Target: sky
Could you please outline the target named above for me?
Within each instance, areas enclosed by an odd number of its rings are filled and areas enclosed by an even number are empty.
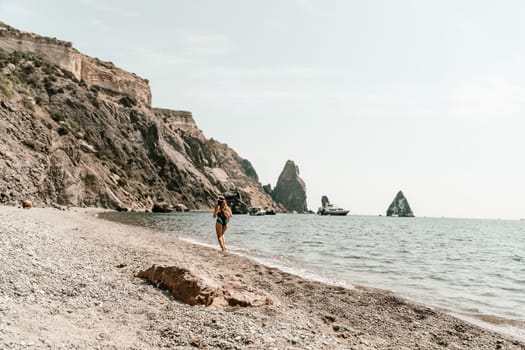
[[[227,144],[254,165],[262,184],[274,185],[287,160],[294,160],[307,187],[308,207],[316,211],[322,195],[355,214],[383,215],[398,191],[403,191],[416,216],[519,219],[525,217],[525,23],[525,3],[521,0],[488,1],[484,0],[366,0],[170,0],[137,1],[133,0],[0,0],[0,20],[19,29],[72,42],[74,47],[85,54],[115,63],[119,67],[149,79],[155,107],[191,111],[198,125],[206,135]]]

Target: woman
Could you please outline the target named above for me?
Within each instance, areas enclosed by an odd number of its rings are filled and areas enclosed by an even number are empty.
[[[227,229],[227,224],[229,220],[232,216],[232,213],[225,200],[224,196],[219,196],[218,203],[214,209],[213,218],[216,218],[216,232],[219,244],[223,252],[226,250],[224,235]]]

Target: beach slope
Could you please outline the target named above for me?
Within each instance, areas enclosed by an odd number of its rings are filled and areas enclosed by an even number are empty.
[[[219,250],[190,244],[165,233],[109,222],[96,217],[100,210],[88,209],[59,210],[46,208],[24,209],[0,206],[0,349],[82,349],[86,348],[121,349],[192,349],[520,349],[525,349],[525,344],[517,340],[477,327],[438,310],[410,302],[386,291],[358,287],[347,289],[304,279],[232,254],[223,254]],[[267,292],[274,304],[260,307],[220,307],[189,306],[174,299],[170,294],[135,276],[136,272],[150,268],[153,264],[181,266],[205,273],[223,282],[239,283]]]

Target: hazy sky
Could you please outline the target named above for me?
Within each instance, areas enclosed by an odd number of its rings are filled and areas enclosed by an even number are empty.
[[[386,0],[382,1],[260,0],[115,1],[101,0],[0,0],[0,20],[20,29],[73,42],[74,47],[89,55],[109,61],[150,80],[154,106],[192,111],[197,124],[207,136],[226,143],[254,165],[263,184],[271,183],[273,187],[287,159],[296,161],[307,185],[308,205],[315,211],[323,194],[355,214],[383,214],[399,189],[403,191],[417,216],[524,218],[525,211],[525,2],[521,0],[486,1],[482,0]]]

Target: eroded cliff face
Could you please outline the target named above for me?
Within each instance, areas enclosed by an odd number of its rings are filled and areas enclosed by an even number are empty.
[[[52,38],[43,37],[32,33],[20,31],[0,22],[0,48],[8,53],[19,52],[34,54],[42,58],[47,62],[57,66],[70,73],[78,80],[82,80],[88,87],[95,86],[120,94],[128,96],[147,106],[151,106],[151,93],[148,81],[116,67],[110,62],[105,62],[95,58],[90,57],[79,52],[72,47],[71,43]]]
[[[206,137],[197,126],[190,112],[150,108],[147,83],[142,78],[130,79],[126,84],[106,86],[95,83],[94,74],[89,83],[83,78],[83,62],[90,61],[89,56],[76,61],[75,50],[56,40],[31,35],[8,29],[8,31],[21,36],[22,46],[17,48],[11,47],[13,41],[4,28],[0,40],[0,203],[13,204],[27,198],[37,205],[60,205],[141,208],[150,207],[154,202],[163,201],[173,204],[181,203],[192,209],[210,208],[215,204],[217,195],[230,191],[238,191],[249,205],[276,207],[270,196],[264,192],[250,163],[226,145]],[[121,83],[128,75],[116,68],[110,68]],[[130,95],[117,93],[120,85],[130,87]],[[72,71],[80,63],[80,80]],[[139,84],[138,92],[132,89],[134,80]],[[132,96],[144,98],[141,103]]]
[[[295,211],[299,213],[307,212],[306,189],[306,185],[299,175],[299,168],[292,160],[288,160],[285,165],[280,175],[275,188],[272,192],[272,198],[277,202],[283,205],[287,211],[291,212]]]

